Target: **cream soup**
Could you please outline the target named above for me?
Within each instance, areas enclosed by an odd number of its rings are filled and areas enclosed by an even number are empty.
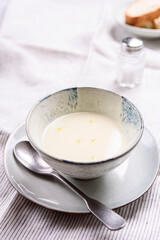
[[[126,144],[126,137],[121,126],[114,120],[102,114],[90,112],[79,112],[65,115],[55,120],[49,124],[46,128],[43,133],[42,140],[42,144],[45,151],[49,154],[55,157],[67,160],[78,162],[91,162],[103,160],[114,157],[122,152]]]

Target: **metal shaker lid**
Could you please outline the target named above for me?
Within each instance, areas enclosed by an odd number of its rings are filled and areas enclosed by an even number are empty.
[[[124,38],[122,41],[122,50],[130,52],[134,52],[139,51],[144,48],[143,41],[141,39],[137,38],[127,37],[128,38]]]

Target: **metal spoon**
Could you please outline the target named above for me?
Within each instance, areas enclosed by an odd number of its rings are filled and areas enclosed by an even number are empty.
[[[57,178],[66,185],[72,190],[80,197],[83,199],[86,204],[87,207],[92,214],[96,217],[107,227],[111,230],[118,230],[124,227],[126,223],[125,219],[124,219],[119,215],[100,202],[87,196],[76,187],[70,182],[62,176],[55,170],[50,167],[46,162],[42,160],[40,156],[37,152],[31,145],[28,141],[24,141],[20,142],[15,146],[14,151],[15,156],[19,162],[27,168],[34,172],[41,174],[51,175]]]

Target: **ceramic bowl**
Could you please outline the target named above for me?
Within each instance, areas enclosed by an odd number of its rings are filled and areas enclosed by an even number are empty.
[[[52,94],[38,101],[29,113],[26,122],[26,132],[30,142],[40,155],[41,155],[42,159],[59,172],[66,174],[71,177],[81,179],[90,179],[98,177],[115,168],[125,161],[129,156],[139,141],[142,135],[144,127],[141,115],[135,106],[127,99],[117,94],[106,90],[94,88],[82,87],[84,88],[72,88],[63,90]],[[74,162],[67,159],[59,159],[46,153],[42,146],[42,134],[47,125],[57,118],[70,113],[74,113],[76,112],[93,112],[102,113],[118,121],[125,133],[127,138],[127,143],[122,153],[119,155],[111,159],[102,159],[101,161],[85,163],[81,162]]]

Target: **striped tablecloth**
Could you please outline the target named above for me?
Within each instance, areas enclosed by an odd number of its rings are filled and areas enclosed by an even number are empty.
[[[128,221],[126,227],[118,231],[113,232],[109,230],[90,214],[70,214],[53,211],[37,205],[24,198],[10,184],[5,173],[3,163],[3,152],[8,136],[17,125],[25,119],[28,111],[35,101],[51,92],[64,88],[76,86],[92,86],[111,90],[123,95],[132,101],[142,113],[146,127],[151,131],[159,146],[160,140],[160,57],[160,40],[144,40],[146,55],[146,65],[143,78],[143,84],[134,89],[121,89],[115,84],[116,50],[122,38],[131,35],[115,24],[113,13],[116,6],[116,0],[109,4],[105,1],[83,1],[79,4],[72,1],[67,2],[61,1],[52,1],[10,0],[7,6],[0,29],[0,110],[1,114],[0,121],[0,232],[0,239],[5,240],[28,240],[75,239],[79,240],[86,239],[106,239],[113,240],[117,239],[134,240],[160,240],[160,181],[159,176],[150,190],[139,199],[126,206],[116,210],[121,215]]]

